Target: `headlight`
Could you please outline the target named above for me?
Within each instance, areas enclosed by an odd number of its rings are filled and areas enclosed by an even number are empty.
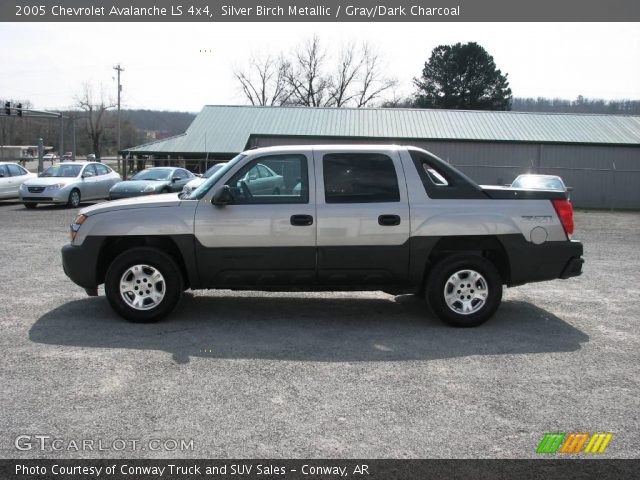
[[[143,192],[147,193],[149,192],[153,192],[155,189],[153,185],[146,185],[148,186],[144,187]]]
[[[47,190],[56,190],[64,188],[66,185],[63,183],[59,183],[57,184],[49,185],[47,188]]]
[[[82,215],[78,215],[74,220],[70,227],[71,231],[71,239],[72,243],[74,241],[81,226],[86,220],[88,216]]]

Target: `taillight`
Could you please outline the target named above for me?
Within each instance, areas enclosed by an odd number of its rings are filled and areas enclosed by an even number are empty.
[[[573,209],[572,205],[570,201],[565,199],[558,199],[556,200],[552,200],[552,203],[557,213],[563,227],[566,233],[569,237],[573,234],[574,230]]]

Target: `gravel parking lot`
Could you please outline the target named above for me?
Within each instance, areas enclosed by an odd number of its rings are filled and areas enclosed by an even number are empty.
[[[575,237],[585,242],[586,271],[580,278],[536,284],[505,290],[505,301],[496,316],[481,328],[463,330],[446,327],[426,311],[423,303],[411,296],[395,297],[381,293],[293,294],[218,291],[189,293],[172,317],[155,325],[130,325],[113,314],[104,296],[89,298],[62,273],[59,249],[68,239],[68,225],[76,212],[57,207],[41,207],[31,212],[14,202],[0,202],[2,264],[0,268],[0,385],[0,456],[7,458],[66,457],[211,457],[282,458],[533,457],[544,432],[614,432],[606,457],[637,457],[640,450],[640,338],[639,331],[640,213],[577,212]],[[60,452],[34,444],[31,451],[17,451],[13,440],[19,435],[40,435],[63,439]],[[126,451],[74,451],[66,446],[86,439],[104,442],[110,448],[116,438],[129,442]],[[150,439],[193,440],[193,449],[152,451],[145,447]],[[141,448],[132,453],[130,439],[140,440]]]

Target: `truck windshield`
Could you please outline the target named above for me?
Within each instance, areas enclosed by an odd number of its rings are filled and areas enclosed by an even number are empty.
[[[192,192],[186,199],[189,200],[198,200],[202,198],[218,180],[222,177],[239,162],[247,156],[243,154],[239,154],[216,171],[201,185]]]

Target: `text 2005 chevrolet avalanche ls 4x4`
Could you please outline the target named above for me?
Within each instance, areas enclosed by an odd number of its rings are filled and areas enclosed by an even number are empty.
[[[92,296],[103,282],[109,303],[121,316],[136,322],[154,322],[169,313],[176,305],[185,289],[308,290],[380,290],[391,293],[414,292],[425,296],[433,311],[443,320],[455,326],[475,326],[487,320],[498,309],[504,285],[511,286],[581,274],[583,245],[570,239],[573,232],[573,211],[565,192],[482,187],[430,153],[415,147],[379,146],[304,146],[255,149],[236,156],[185,199],[173,194],[103,203],[81,210],[71,227],[71,243],[62,249],[65,273]]]

